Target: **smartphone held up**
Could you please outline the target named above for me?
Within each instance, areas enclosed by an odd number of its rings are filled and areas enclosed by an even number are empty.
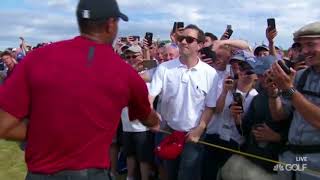
[[[277,62],[282,69],[287,75],[291,74],[290,66],[289,68],[284,61],[280,60]]]
[[[270,31],[275,30],[276,29],[276,25],[275,18],[269,18],[267,19],[267,23],[269,30]]]
[[[148,45],[149,46],[153,45],[152,44],[153,38],[153,33],[149,32],[146,32],[145,37],[146,41],[147,39]]]
[[[243,112],[243,98],[241,93],[236,92],[234,93],[233,94],[233,99],[237,106],[241,106]]]
[[[202,59],[209,59],[209,58],[213,61],[217,60],[216,59],[216,55],[215,51],[211,51],[213,50],[209,47],[205,47],[201,49],[199,50],[201,51],[199,51],[202,56],[201,55]]]
[[[226,31],[228,35],[228,36],[225,38],[230,39],[231,35],[233,34],[232,25],[227,25]]]
[[[172,31],[175,32],[176,32],[183,29],[184,27],[184,22],[174,22],[173,28]]]

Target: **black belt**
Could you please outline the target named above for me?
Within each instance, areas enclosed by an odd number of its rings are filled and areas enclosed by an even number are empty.
[[[284,146],[284,150],[287,151],[291,151],[292,153],[299,154],[309,154],[320,153],[320,145],[298,145],[288,144]]]
[[[100,173],[104,173],[108,174],[111,172],[107,169],[103,169],[89,168],[91,169],[75,170],[65,170],[50,174],[37,173],[29,172],[28,173],[32,175],[41,176],[74,176],[87,177],[94,174]]]

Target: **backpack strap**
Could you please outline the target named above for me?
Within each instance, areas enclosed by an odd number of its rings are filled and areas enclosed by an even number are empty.
[[[298,91],[303,94],[313,96],[320,98],[320,92],[316,92],[305,90],[303,90],[304,87],[307,80],[309,73],[310,75],[311,69],[310,67],[306,69],[302,74],[298,81],[297,88]]]

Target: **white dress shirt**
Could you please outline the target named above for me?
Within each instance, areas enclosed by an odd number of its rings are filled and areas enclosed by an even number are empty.
[[[225,100],[225,104],[224,108],[222,112],[215,115],[214,116],[208,125],[207,129],[206,134],[218,134],[222,140],[229,141],[231,139],[235,141],[239,144],[241,144],[244,142],[244,138],[239,133],[234,120],[231,114],[231,112],[229,108],[230,105],[233,101],[233,97],[231,92],[229,91],[227,95]],[[244,111],[243,115],[247,112],[253,99],[258,93],[254,88],[250,92],[246,93],[245,93],[237,89],[236,92],[241,93],[244,99],[243,105]]]
[[[197,65],[189,69],[178,59],[175,59],[159,65],[152,79],[149,92],[152,97],[154,97],[161,93],[161,113],[162,119],[166,121],[169,127],[175,130],[184,131],[189,131],[193,128],[197,127],[199,123],[200,117],[205,107],[216,107],[218,78],[216,71],[210,66],[200,60],[199,60]]]

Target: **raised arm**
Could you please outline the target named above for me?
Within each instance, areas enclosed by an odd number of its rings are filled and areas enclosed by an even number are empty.
[[[274,43],[274,39],[277,35],[277,33],[276,29],[270,29],[270,28],[269,26],[266,30],[266,36],[268,40],[269,44],[269,49],[270,55],[276,56],[277,55]]]
[[[216,113],[219,113],[223,111],[225,104],[226,97],[229,91],[231,91],[234,85],[233,86],[233,81],[232,79],[228,77],[229,78],[227,78],[223,81],[224,85],[223,84],[223,89],[217,101],[216,109]]]
[[[294,91],[291,96],[291,102],[296,111],[303,117],[303,119],[309,123],[316,128],[320,129],[320,107],[307,100],[301,93],[295,90],[296,91],[292,90]],[[294,88],[293,81],[294,78],[296,73],[292,68],[291,70],[291,74],[290,76],[286,74],[285,73],[277,63],[276,63],[272,65],[272,70],[274,74],[276,82],[278,88],[284,91],[288,91],[290,89]]]
[[[234,48],[245,50],[247,50],[251,51],[250,45],[245,41],[243,40],[228,39],[226,40],[216,40],[214,43],[213,50],[217,50],[219,47],[224,46],[230,46]]]

